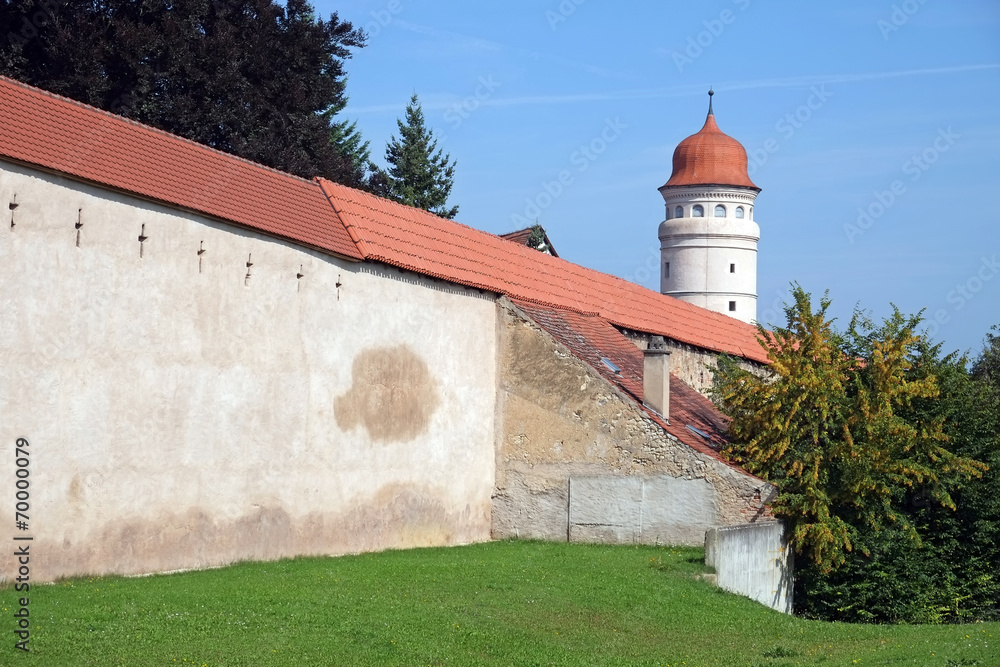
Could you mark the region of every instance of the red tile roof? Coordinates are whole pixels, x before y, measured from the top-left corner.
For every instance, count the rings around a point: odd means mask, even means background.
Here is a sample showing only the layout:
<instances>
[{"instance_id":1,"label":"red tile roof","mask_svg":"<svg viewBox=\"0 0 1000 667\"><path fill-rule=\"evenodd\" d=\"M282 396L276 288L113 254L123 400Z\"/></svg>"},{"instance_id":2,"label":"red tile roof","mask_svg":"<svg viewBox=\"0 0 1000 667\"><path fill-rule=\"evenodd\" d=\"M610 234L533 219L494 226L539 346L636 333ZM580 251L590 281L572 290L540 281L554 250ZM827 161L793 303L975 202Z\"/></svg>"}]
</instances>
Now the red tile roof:
<instances>
[{"instance_id":1,"label":"red tile roof","mask_svg":"<svg viewBox=\"0 0 1000 667\"><path fill-rule=\"evenodd\" d=\"M673 155L673 170L670 178L663 187L707 184L741 186L759 190L749 178L747 153L739 141L721 132L716 123L714 115L710 110L703 127L699 132L684 139L676 148Z\"/></svg>"},{"instance_id":2,"label":"red tile roof","mask_svg":"<svg viewBox=\"0 0 1000 667\"><path fill-rule=\"evenodd\" d=\"M756 328L733 318L689 304L610 275L604 274L505 240L491 234L325 180L319 179L322 187L366 259L374 260L452 282L503 294L518 300L551 305L585 314L595 314L616 325L633 330L659 334L681 342L766 363L767 357L756 338Z\"/></svg>"},{"instance_id":3,"label":"red tile roof","mask_svg":"<svg viewBox=\"0 0 1000 667\"><path fill-rule=\"evenodd\" d=\"M353 259L362 257L316 183L300 179L61 97L0 76L0 156L178 206Z\"/></svg>"},{"instance_id":4,"label":"red tile roof","mask_svg":"<svg viewBox=\"0 0 1000 667\"><path fill-rule=\"evenodd\" d=\"M756 328L728 316L712 312L634 284L510 242L497 236L318 178L318 183L296 178L0 76L0 156L191 210L349 258L378 261L455 283L503 294L518 299L596 315L618 326L661 335L699 347L763 362L768 358L756 340Z\"/></svg>"},{"instance_id":5,"label":"red tile roof","mask_svg":"<svg viewBox=\"0 0 1000 667\"><path fill-rule=\"evenodd\" d=\"M580 314L573 311L516 300L511 301L536 323L607 380L643 405L643 352L609 323L597 316ZM642 408L655 422L683 443L702 453L740 469L717 454L719 450L727 441L725 435L730 421L716 409L712 402L671 374L670 391L669 421L665 421L658 415L647 408ZM603 362L605 358L621 370L617 373ZM705 435L700 434L688 427L693 427Z\"/></svg>"},{"instance_id":6,"label":"red tile roof","mask_svg":"<svg viewBox=\"0 0 1000 667\"><path fill-rule=\"evenodd\" d=\"M642 351L632 342L605 320L593 314L582 314L569 310L513 299L513 303L535 322L610 382L616 385L637 400L642 402L644 365ZM611 361L621 372L616 372L603 363L602 358Z\"/></svg>"}]
</instances>

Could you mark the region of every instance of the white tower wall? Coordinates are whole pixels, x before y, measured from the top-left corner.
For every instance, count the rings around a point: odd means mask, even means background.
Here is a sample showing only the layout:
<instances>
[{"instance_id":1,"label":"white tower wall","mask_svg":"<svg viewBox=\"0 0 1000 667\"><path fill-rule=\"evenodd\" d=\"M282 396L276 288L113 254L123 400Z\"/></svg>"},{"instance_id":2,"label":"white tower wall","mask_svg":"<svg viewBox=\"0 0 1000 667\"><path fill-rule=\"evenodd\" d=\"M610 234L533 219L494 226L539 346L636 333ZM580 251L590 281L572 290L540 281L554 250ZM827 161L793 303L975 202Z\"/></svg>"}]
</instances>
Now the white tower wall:
<instances>
[{"instance_id":1,"label":"white tower wall","mask_svg":"<svg viewBox=\"0 0 1000 667\"><path fill-rule=\"evenodd\" d=\"M663 187L660 191L666 203L667 219L658 227L661 246L661 292L693 304L749 322L757 321L757 246L761 230L753 218L753 205L758 191L750 188L700 185ZM695 206L702 206L703 217L695 216ZM724 206L723 216L717 215L717 206ZM744 210L742 219L736 217L740 207ZM681 207L681 217L676 216L677 206Z\"/></svg>"}]
</instances>

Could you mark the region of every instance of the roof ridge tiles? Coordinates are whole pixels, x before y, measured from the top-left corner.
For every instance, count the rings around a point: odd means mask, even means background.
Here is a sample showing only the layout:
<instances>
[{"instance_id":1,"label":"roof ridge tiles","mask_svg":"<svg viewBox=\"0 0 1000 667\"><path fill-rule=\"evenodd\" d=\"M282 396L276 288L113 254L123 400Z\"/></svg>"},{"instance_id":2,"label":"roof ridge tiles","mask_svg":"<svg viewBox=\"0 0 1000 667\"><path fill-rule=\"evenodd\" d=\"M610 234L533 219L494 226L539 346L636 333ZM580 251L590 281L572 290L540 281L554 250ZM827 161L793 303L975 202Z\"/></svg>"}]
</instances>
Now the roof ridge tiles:
<instances>
[{"instance_id":1,"label":"roof ridge tiles","mask_svg":"<svg viewBox=\"0 0 1000 667\"><path fill-rule=\"evenodd\" d=\"M101 115L109 119L121 121L136 127L168 138L174 141L180 141L198 149L206 150L229 159L236 161L308 184L313 181L254 161L198 142L190 139L109 111L99 108L78 100L46 90L0 74L0 83L9 83L33 93L39 93L58 101L70 104L83 110Z\"/></svg>"},{"instance_id":2,"label":"roof ridge tiles","mask_svg":"<svg viewBox=\"0 0 1000 667\"><path fill-rule=\"evenodd\" d=\"M343 224L349 235L363 257L370 255L367 243L362 239L353 223L349 222L341 212L327 190L323 185L328 180L318 176L313 179L314 183L319 186L321 191L326 198L334 212Z\"/></svg>"}]
</instances>

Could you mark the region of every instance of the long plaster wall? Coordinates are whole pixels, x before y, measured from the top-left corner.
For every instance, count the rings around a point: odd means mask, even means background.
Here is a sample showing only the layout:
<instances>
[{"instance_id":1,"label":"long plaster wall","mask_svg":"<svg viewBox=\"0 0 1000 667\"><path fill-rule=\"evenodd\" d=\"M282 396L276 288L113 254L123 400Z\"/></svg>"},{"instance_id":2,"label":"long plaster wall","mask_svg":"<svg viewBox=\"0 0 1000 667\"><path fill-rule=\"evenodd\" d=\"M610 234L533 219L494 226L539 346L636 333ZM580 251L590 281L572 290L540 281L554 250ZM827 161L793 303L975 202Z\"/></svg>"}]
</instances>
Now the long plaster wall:
<instances>
[{"instance_id":1,"label":"long plaster wall","mask_svg":"<svg viewBox=\"0 0 1000 667\"><path fill-rule=\"evenodd\" d=\"M607 542L640 542L701 545L708 527L753 522L766 514L765 503L772 501L773 489L763 482L692 449L669 436L636 405L544 331L502 301L498 303L500 358L496 487L493 502L493 536Z\"/></svg>"},{"instance_id":2,"label":"long plaster wall","mask_svg":"<svg viewBox=\"0 0 1000 667\"><path fill-rule=\"evenodd\" d=\"M334 554L396 547L455 544L489 539L493 481L496 366L494 297L381 266L345 261L192 214L0 161L0 213L7 217L16 194L13 228L8 217L0 221L0 448L0 498L7 527L14 521L14 442L20 436L30 441L30 526L33 578L48 579L79 573L134 573L209 566L245 559L271 559L300 554ZM1 559L3 576L11 577L13 559Z\"/></svg>"}]
</instances>

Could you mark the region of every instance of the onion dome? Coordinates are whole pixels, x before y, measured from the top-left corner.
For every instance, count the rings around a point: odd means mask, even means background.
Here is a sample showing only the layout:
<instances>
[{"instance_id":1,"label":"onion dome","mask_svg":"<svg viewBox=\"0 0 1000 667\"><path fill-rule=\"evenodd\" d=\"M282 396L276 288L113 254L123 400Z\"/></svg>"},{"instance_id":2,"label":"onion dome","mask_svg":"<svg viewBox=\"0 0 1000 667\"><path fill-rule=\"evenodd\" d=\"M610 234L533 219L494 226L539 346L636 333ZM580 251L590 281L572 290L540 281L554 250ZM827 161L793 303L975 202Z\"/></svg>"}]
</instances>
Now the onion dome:
<instances>
[{"instance_id":1,"label":"onion dome","mask_svg":"<svg viewBox=\"0 0 1000 667\"><path fill-rule=\"evenodd\" d=\"M750 179L748 173L748 160L746 150L737 140L721 132L716 123L712 107L712 97L715 91L709 90L710 101L708 113L704 126L699 132L684 139L676 148L673 155L673 170L670 178L663 187L697 185L719 185L745 187L760 190Z\"/></svg>"}]
</instances>

